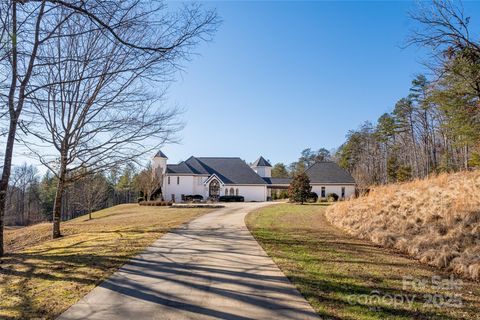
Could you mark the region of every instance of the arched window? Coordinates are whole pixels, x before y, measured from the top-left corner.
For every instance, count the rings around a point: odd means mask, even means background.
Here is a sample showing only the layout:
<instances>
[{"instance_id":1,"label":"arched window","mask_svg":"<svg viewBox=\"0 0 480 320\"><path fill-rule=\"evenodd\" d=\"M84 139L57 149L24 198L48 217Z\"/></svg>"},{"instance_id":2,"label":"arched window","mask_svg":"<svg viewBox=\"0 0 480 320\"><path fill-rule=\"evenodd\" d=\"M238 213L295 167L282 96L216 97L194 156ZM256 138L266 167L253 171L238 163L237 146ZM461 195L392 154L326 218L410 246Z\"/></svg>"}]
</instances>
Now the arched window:
<instances>
[{"instance_id":1,"label":"arched window","mask_svg":"<svg viewBox=\"0 0 480 320\"><path fill-rule=\"evenodd\" d=\"M213 198L217 198L220 194L220 186L219 182L215 179L211 181L209 185L209 196Z\"/></svg>"},{"instance_id":2,"label":"arched window","mask_svg":"<svg viewBox=\"0 0 480 320\"><path fill-rule=\"evenodd\" d=\"M239 190L240 189L236 188L236 196L240 195L239 194Z\"/></svg>"},{"instance_id":3,"label":"arched window","mask_svg":"<svg viewBox=\"0 0 480 320\"><path fill-rule=\"evenodd\" d=\"M228 196L228 188L226 188L225 191L225 195Z\"/></svg>"},{"instance_id":4,"label":"arched window","mask_svg":"<svg viewBox=\"0 0 480 320\"><path fill-rule=\"evenodd\" d=\"M234 192L234 188L230 188L230 195L232 195L233 197L235 190Z\"/></svg>"}]
</instances>

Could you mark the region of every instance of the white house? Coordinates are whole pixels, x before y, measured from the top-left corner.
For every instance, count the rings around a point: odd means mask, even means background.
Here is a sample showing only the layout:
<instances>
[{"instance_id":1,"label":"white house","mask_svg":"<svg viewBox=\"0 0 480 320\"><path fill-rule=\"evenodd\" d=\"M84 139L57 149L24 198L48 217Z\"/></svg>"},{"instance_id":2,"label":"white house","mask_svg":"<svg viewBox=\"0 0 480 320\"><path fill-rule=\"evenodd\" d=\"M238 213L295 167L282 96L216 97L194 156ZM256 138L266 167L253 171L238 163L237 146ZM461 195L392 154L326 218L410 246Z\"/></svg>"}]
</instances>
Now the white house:
<instances>
[{"instance_id":1,"label":"white house","mask_svg":"<svg viewBox=\"0 0 480 320\"><path fill-rule=\"evenodd\" d=\"M330 161L324 161L322 162L317 162L307 168L305 172L309 178L312 189L311 191L316 193L320 199L327 198L329 194L334 193L338 195L340 199L347 199L353 197L355 194L355 181L350 174L335 163ZM271 197L272 192L288 189L292 178L266 178L268 191L268 196Z\"/></svg>"},{"instance_id":2,"label":"white house","mask_svg":"<svg viewBox=\"0 0 480 320\"><path fill-rule=\"evenodd\" d=\"M291 180L285 179L271 178L271 166L268 161L261 157L250 166L244 161L237 157L191 157L177 164L167 164L168 157L160 151L153 157L152 166L155 171L162 174L161 188L164 199L179 202L184 200L185 196L196 195L201 195L204 199L211 198L215 199L224 195L239 195L244 197L245 201L267 201L271 195L271 190L277 188L287 188ZM306 172L310 177L313 191L324 197L329 193L334 192L346 199L355 193L355 183L352 177L345 171L332 162L319 162L309 168Z\"/></svg>"},{"instance_id":3,"label":"white house","mask_svg":"<svg viewBox=\"0 0 480 320\"><path fill-rule=\"evenodd\" d=\"M351 175L346 171L333 162L327 161L322 162L316 162L305 171L309 178L312 188L312 192L315 192L319 198L326 198L331 193L335 193L342 199L350 198L355 195L355 181Z\"/></svg>"}]
</instances>

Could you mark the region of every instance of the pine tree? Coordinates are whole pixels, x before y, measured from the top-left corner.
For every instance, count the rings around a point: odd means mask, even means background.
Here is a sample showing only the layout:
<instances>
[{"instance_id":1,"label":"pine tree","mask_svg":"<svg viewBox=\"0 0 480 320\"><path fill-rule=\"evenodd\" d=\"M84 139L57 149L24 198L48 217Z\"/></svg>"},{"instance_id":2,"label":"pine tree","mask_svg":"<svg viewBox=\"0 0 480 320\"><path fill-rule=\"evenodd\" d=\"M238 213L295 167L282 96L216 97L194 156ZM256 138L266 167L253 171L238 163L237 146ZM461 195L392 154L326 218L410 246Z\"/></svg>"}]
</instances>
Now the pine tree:
<instances>
[{"instance_id":1,"label":"pine tree","mask_svg":"<svg viewBox=\"0 0 480 320\"><path fill-rule=\"evenodd\" d=\"M289 176L288 170L287 170L286 166L282 163L278 163L274 165L271 172L271 176L274 178L288 178Z\"/></svg>"}]
</instances>

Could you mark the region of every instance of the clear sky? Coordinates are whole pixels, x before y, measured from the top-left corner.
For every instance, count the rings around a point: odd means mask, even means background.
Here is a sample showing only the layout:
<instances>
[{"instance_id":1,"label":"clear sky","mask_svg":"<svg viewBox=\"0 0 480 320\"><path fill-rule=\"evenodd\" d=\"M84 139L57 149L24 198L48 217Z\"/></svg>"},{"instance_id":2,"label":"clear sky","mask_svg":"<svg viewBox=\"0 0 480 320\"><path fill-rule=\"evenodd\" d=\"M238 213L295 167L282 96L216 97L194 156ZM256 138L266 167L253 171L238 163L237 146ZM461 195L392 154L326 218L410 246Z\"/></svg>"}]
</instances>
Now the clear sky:
<instances>
[{"instance_id":1,"label":"clear sky","mask_svg":"<svg viewBox=\"0 0 480 320\"><path fill-rule=\"evenodd\" d=\"M397 100L408 94L410 83L415 74L425 71L422 63L426 54L417 48L401 49L414 25L407 13L417 7L413 2L204 2L206 8L215 8L223 21L213 41L198 47L192 60L183 64L184 70L170 87L166 103L171 106L179 106L185 109L183 117L187 127L180 133L181 143L163 147L172 164L192 156L238 156L250 162L262 155L273 162L292 163L304 148L335 148L342 144L348 131L356 128L366 120L374 121L382 114L391 110ZM465 8L474 26L480 18L480 2L466 2ZM24 158L17 156L17 163Z\"/></svg>"},{"instance_id":2,"label":"clear sky","mask_svg":"<svg viewBox=\"0 0 480 320\"><path fill-rule=\"evenodd\" d=\"M169 102L185 108L184 119L186 123L180 144L166 146L164 150L172 164L191 156L238 156L248 161L254 161L260 154L274 162L289 163L296 160L304 148L335 148L342 144L348 130L356 128L366 120L374 121L383 113L391 110L396 101L407 94L411 81L415 74L424 70L421 63L426 55L416 48L401 49L413 25L407 13L416 6L410 2L207 2L206 7L215 7L223 20L214 41L198 48L199 55L185 65L185 70L169 90ZM480 6L471 4L478 11Z\"/></svg>"}]
</instances>

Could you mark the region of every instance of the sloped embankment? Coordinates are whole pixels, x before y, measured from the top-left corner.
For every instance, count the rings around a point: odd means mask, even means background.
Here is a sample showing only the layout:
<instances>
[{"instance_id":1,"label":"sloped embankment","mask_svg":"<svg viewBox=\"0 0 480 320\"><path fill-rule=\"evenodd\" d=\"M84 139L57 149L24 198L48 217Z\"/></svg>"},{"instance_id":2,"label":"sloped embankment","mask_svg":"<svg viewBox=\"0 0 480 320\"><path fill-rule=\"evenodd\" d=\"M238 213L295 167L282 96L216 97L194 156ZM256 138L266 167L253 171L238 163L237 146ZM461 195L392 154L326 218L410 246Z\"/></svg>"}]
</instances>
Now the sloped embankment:
<instances>
[{"instance_id":1,"label":"sloped embankment","mask_svg":"<svg viewBox=\"0 0 480 320\"><path fill-rule=\"evenodd\" d=\"M364 239L369 239L375 243L402 251L418 259L422 262L454 272L480 281L480 171L473 172L450 174L444 174L433 178L400 184L395 184L376 188L368 195L360 198L338 203L327 210L327 218L330 222L354 235Z\"/></svg>"}]
</instances>

